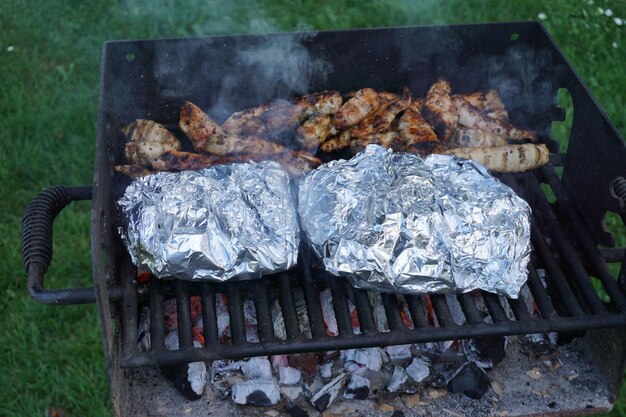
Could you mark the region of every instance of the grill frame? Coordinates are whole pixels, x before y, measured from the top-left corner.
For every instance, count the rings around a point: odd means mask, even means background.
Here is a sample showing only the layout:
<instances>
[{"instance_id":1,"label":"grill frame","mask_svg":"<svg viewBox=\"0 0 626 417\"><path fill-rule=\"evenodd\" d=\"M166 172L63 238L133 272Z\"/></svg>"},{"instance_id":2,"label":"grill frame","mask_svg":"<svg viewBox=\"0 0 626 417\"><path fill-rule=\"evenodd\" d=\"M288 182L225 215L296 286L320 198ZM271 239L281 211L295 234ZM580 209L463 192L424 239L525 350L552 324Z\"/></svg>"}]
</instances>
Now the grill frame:
<instances>
[{"instance_id":1,"label":"grill frame","mask_svg":"<svg viewBox=\"0 0 626 417\"><path fill-rule=\"evenodd\" d=\"M559 146L549 138L549 124L561 116L556 101L556 88L567 88L572 96L575 114L567 152L550 158L556 165L564 164L561 178L552 165L529 174L501 176L503 181L523 193L533 207L540 207L533 221L533 242L545 270L550 269L551 282L562 297L565 310L559 304L561 297L546 294L534 267L530 271L529 284L544 318L530 319L518 302L509 302L520 321L508 322L497 297L487 295L484 299L494 324L480 323L470 295L459 295L458 300L465 308L468 326L452 325L445 298L433 296L433 307L443 326L433 328L419 313L419 302L409 304L415 322L423 326L411 331L403 330L389 297L384 297L392 332L351 335L345 316L346 308L336 301L334 308L343 333L336 337L324 336L318 320L311 330L317 339L298 338L294 323L288 322L289 343L271 341L272 331L265 325L261 327L267 341L250 347L240 329L233 330L235 345L220 346L216 337L207 336L208 347L191 348L190 328L181 332L182 350L141 353L135 351L138 306L146 300L159 313L159 287L172 285L181 311L188 310L189 285L155 282L154 291L137 295L136 273L117 233L119 222L114 203L129 181L114 174L113 165L122 161L123 143L119 128L134 118L147 117L173 125L176 111L182 99L189 99L209 108L212 98L203 96L192 83L185 85L174 84L174 95L166 80L155 80L155 68L169 61L158 61L157 51L185 51L195 60L208 48L228 54L233 46L251 44L272 36L282 37L291 35L237 36L170 40L109 42L104 45L102 54L101 83L93 194L92 241L93 275L115 415L123 415L130 367L249 356L444 340L481 336L554 331L567 332L591 329L585 338L596 351L603 352L606 337L610 341L611 363L602 363L613 392L617 390L624 370L626 333L620 328L626 326L624 291L626 257L623 250L610 252L612 259L622 259L621 279L616 283L610 276L598 244L612 246L613 241L601 222L606 211L618 212L624 217L624 200L617 182L626 175L622 161L626 160L626 148L619 134L544 28L538 22L508 22L500 24L491 24L321 32L302 41L312 53L327 54L335 48L346 54L340 57L336 50L332 57L345 65L351 54L336 45L357 45L360 51L369 46L383 61L398 51L399 45L413 45L410 40L435 41L441 49L450 46L450 52L434 52L421 63L426 75L410 86L415 91L421 91L438 76L445 76L463 91L488 88L489 84L479 77L464 83L458 82L471 66L473 55L479 60L506 53L512 42L510 35L514 34L533 51L547 51L550 64L540 77L551 77L541 109L534 112L523 106L511 110L511 115L522 114L521 124L531 124L554 153ZM396 89L417 69L393 64L394 81L388 84L380 63L364 62L356 66L363 75L357 78L351 73L331 75L330 81L313 80L311 90L327 88L344 91L361 86ZM599 303L589 291L588 275L598 276L616 302L608 306ZM301 272L309 313L315 315L314 271L304 267ZM348 289L338 280L333 280L333 292L353 291L355 303L364 305L363 293ZM44 267L29 269L29 283L42 284ZM258 283L227 284L234 301L237 297L237 287L251 285L267 288L266 279ZM194 284L208 298L224 284ZM548 203L539 183L549 185L557 198L557 204ZM282 303L289 309L291 291L282 279ZM565 272L560 267L557 252L568 253ZM185 312L179 314L181 329L189 328L189 317ZM257 104L259 99L249 103L240 93L240 107ZM211 304L203 304L205 317L212 317ZM189 71L183 68L176 76L188 80ZM89 301L91 294L84 291L79 296L81 302ZM172 55L171 60L182 62L190 56ZM361 325L373 328L366 312ZM241 316L234 312L230 322L241 323ZM260 300L256 311L269 311ZM208 319L207 334L212 334L215 329ZM551 231L549 244L543 234ZM577 303L580 298L587 300L582 307ZM136 61L128 59L133 52ZM161 337L157 327L155 335Z\"/></svg>"}]
</instances>

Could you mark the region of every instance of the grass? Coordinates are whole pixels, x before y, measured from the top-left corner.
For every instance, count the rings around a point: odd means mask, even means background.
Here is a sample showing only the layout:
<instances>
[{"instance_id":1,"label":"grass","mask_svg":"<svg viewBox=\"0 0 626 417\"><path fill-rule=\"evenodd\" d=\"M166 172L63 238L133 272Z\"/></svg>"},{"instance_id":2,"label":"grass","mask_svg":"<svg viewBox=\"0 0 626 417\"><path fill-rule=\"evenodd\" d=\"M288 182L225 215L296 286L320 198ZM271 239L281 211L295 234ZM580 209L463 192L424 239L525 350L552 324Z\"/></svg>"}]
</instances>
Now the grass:
<instances>
[{"instance_id":1,"label":"grass","mask_svg":"<svg viewBox=\"0 0 626 417\"><path fill-rule=\"evenodd\" d=\"M92 306L44 307L33 302L27 294L20 254L20 219L25 206L38 191L52 184L83 185L92 182L101 43L109 39L144 38L292 30L298 28L327 29L536 19L541 12L546 15L544 23L623 135L626 131L623 103L626 91L626 78L623 64L626 60L626 25L618 26L613 19L616 15L626 19L626 2L596 1L594 5L572 0L509 2L498 1L470 2L459 0L444 3L433 0L419 2L380 0L367 3L345 0L326 1L294 0L222 2L191 0L183 6L171 0L156 0L147 5L136 0L67 1L63 2L6 0L0 3L0 126L0 235L0 275L4 280L0 294L0 405L0 417L43 416L50 406L67 410L71 416L111 416L106 373L102 355L96 308ZM55 224L54 260L47 276L49 287L90 285L91 273L89 239L90 205L82 202L64 211ZM612 415L626 415L626 392L622 392ZM597 7L612 8L613 17L599 14Z\"/></svg>"}]
</instances>

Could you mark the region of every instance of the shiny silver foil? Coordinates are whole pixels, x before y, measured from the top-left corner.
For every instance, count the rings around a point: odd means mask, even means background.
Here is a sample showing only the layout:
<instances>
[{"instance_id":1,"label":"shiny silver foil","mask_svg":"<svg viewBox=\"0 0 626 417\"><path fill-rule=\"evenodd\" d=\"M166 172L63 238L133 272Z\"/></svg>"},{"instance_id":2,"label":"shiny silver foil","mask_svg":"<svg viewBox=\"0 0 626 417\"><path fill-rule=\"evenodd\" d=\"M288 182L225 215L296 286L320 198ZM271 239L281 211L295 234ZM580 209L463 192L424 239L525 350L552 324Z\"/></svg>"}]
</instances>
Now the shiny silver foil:
<instances>
[{"instance_id":1,"label":"shiny silver foil","mask_svg":"<svg viewBox=\"0 0 626 417\"><path fill-rule=\"evenodd\" d=\"M290 191L289 175L276 162L246 163L216 166L199 171L188 171L173 173L159 173L134 180L118 202L127 226L120 231L134 263L160 278L171 277L190 280L208 280L219 281L254 278L266 274L288 269L297 263L300 230L295 207Z\"/></svg>"},{"instance_id":2,"label":"shiny silver foil","mask_svg":"<svg viewBox=\"0 0 626 417\"><path fill-rule=\"evenodd\" d=\"M314 251L322 259L326 270L335 275L348 277L355 287L390 292L413 293L456 291L460 292L481 289L516 298L527 277L527 266L530 254L530 209L526 202L492 176L478 163L445 155L432 155L424 159L409 153L394 153L379 146L371 145L350 160L337 160L324 165L305 176L299 186L299 210L302 227Z\"/></svg>"}]
</instances>

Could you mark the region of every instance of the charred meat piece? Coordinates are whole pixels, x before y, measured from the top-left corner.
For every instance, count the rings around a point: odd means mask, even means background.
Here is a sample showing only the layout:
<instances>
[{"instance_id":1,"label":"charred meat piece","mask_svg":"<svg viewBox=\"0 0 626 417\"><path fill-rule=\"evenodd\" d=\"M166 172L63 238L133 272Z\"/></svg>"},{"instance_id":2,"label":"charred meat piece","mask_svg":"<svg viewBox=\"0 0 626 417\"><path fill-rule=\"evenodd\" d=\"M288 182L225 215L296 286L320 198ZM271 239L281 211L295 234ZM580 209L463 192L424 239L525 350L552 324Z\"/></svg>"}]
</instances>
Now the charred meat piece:
<instances>
[{"instance_id":1,"label":"charred meat piece","mask_svg":"<svg viewBox=\"0 0 626 417\"><path fill-rule=\"evenodd\" d=\"M450 95L451 91L451 87L448 81L440 79L430 88L426 96L423 112L425 120L432 126L440 141L446 142L452 135L456 129L459 117Z\"/></svg>"},{"instance_id":2,"label":"charred meat piece","mask_svg":"<svg viewBox=\"0 0 626 417\"><path fill-rule=\"evenodd\" d=\"M345 130L337 136L328 140L321 145L320 148L323 152L334 152L347 147L350 145L350 135L348 130Z\"/></svg>"},{"instance_id":3,"label":"charred meat piece","mask_svg":"<svg viewBox=\"0 0 626 417\"><path fill-rule=\"evenodd\" d=\"M375 113L363 120L357 125L350 129L350 135L353 137L359 137L382 132L389 130L392 123L398 114L406 109L411 103L411 98L409 90L406 86L401 96L395 98L381 105Z\"/></svg>"},{"instance_id":4,"label":"charred meat piece","mask_svg":"<svg viewBox=\"0 0 626 417\"><path fill-rule=\"evenodd\" d=\"M296 128L299 123L306 117L305 113L308 107L306 103L302 102L294 104L288 102L284 102L272 107L261 116L261 120L265 123L266 129L269 134L278 134L283 131Z\"/></svg>"},{"instance_id":5,"label":"charred meat piece","mask_svg":"<svg viewBox=\"0 0 626 417\"><path fill-rule=\"evenodd\" d=\"M383 102L386 102L394 100L398 97L398 94L390 92L384 91L377 91L380 97Z\"/></svg>"},{"instance_id":6,"label":"charred meat piece","mask_svg":"<svg viewBox=\"0 0 626 417\"><path fill-rule=\"evenodd\" d=\"M125 155L130 164L148 167L152 167L152 162L157 159L164 153L170 151L175 151L180 149L180 143L176 137L163 126L153 121L144 119L138 119L123 128L122 131L127 137L128 141L125 147Z\"/></svg>"},{"instance_id":7,"label":"charred meat piece","mask_svg":"<svg viewBox=\"0 0 626 417\"><path fill-rule=\"evenodd\" d=\"M501 120L507 122L508 122L509 118L509 116L508 111L507 111L503 109L499 109L501 110L494 110L490 112L486 113L486 115L494 119Z\"/></svg>"},{"instance_id":8,"label":"charred meat piece","mask_svg":"<svg viewBox=\"0 0 626 417\"><path fill-rule=\"evenodd\" d=\"M333 115L341 108L343 101L341 94L337 91L321 91L323 92L309 94L295 99L294 102L297 106L304 105L306 106L305 115L309 117L316 115Z\"/></svg>"},{"instance_id":9,"label":"charred meat piece","mask_svg":"<svg viewBox=\"0 0 626 417\"><path fill-rule=\"evenodd\" d=\"M411 104L404 112L399 121L398 130L404 141L409 145L424 142L438 141L436 133L423 117L421 113L423 105L423 100L413 100Z\"/></svg>"},{"instance_id":10,"label":"charred meat piece","mask_svg":"<svg viewBox=\"0 0 626 417\"><path fill-rule=\"evenodd\" d=\"M449 143L452 145L462 147L489 147L504 146L508 144L505 138L490 132L481 130L465 128L460 127L455 132Z\"/></svg>"},{"instance_id":11,"label":"charred meat piece","mask_svg":"<svg viewBox=\"0 0 626 417\"><path fill-rule=\"evenodd\" d=\"M305 121L297 130L297 134L296 139L302 148L311 152L315 152L321 144L325 142L329 135L331 123L331 117L328 115L317 115Z\"/></svg>"},{"instance_id":12,"label":"charred meat piece","mask_svg":"<svg viewBox=\"0 0 626 417\"><path fill-rule=\"evenodd\" d=\"M333 117L333 125L338 131L355 125L365 118L379 107L382 101L378 93L374 90L370 88L365 88L357 91L353 98L349 99Z\"/></svg>"},{"instance_id":13,"label":"charred meat piece","mask_svg":"<svg viewBox=\"0 0 626 417\"><path fill-rule=\"evenodd\" d=\"M406 144L398 132L387 132L383 133L377 133L361 137L351 139L350 144L350 148L353 153L356 153L364 150L369 144L377 144L386 148L390 148L396 151L402 151L406 149Z\"/></svg>"},{"instance_id":14,"label":"charred meat piece","mask_svg":"<svg viewBox=\"0 0 626 417\"><path fill-rule=\"evenodd\" d=\"M283 146L262 139L254 136L249 136L244 138L226 133L221 127L197 106L192 103L186 102L181 109L179 126L191 141L194 149L198 152L221 156L240 153L243 154L268 154L283 153L287 151Z\"/></svg>"},{"instance_id":15,"label":"charred meat piece","mask_svg":"<svg viewBox=\"0 0 626 417\"><path fill-rule=\"evenodd\" d=\"M538 145L532 144L523 144L519 145L510 145L484 148L466 147L452 148L441 152L472 160L480 163L490 170L496 172L522 172L540 167L549 162L549 152L547 147L542 144Z\"/></svg>"},{"instance_id":16,"label":"charred meat piece","mask_svg":"<svg viewBox=\"0 0 626 417\"><path fill-rule=\"evenodd\" d=\"M462 98L457 97L452 101L457 110L459 117L459 124L465 127L480 130L487 131L506 138L516 140L529 140L533 142L537 140L536 136L534 132L518 128L505 121L496 119L482 114L478 109Z\"/></svg>"}]
</instances>

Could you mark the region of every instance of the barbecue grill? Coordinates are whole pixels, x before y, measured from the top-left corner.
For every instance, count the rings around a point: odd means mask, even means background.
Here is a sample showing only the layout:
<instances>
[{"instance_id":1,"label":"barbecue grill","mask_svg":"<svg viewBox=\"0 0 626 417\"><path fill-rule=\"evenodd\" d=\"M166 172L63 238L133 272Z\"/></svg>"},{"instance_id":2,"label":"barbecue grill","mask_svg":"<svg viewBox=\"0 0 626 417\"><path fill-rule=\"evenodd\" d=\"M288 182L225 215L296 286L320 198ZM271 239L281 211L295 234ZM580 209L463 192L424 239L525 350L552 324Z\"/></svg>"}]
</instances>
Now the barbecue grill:
<instances>
[{"instance_id":1,"label":"barbecue grill","mask_svg":"<svg viewBox=\"0 0 626 417\"><path fill-rule=\"evenodd\" d=\"M92 187L53 187L37 195L26 210L23 223L23 256L32 297L44 304L98 303L115 414L134 415L126 406L142 396L137 386L148 385L138 368L286 353L312 352L502 335L553 332L575 336L589 356L581 359L593 362L602 401L573 403L570 412L597 412L610 407L624 371L626 333L620 328L626 325L626 259L624 248L615 248L612 236L605 229L603 221L606 211L626 215L626 145L544 28L536 22L318 32L298 39L311 55L327 62L332 70L311 76L309 90L333 89L345 92L366 86L394 91L406 85L419 96L439 77L448 78L457 93L498 88L515 124L534 129L551 150L551 164L524 174L503 174L498 177L528 201L532 208L532 255L527 284L538 309L531 312L521 299L506 299L487 292L456 295L467 324L456 324L445 295L425 294L405 297L415 329L406 328L396 295L381 295L390 331L377 331L367 291L353 289L344 281L313 267L310 251L303 242L297 269L252 281L217 283L153 280L146 286L136 283L137 273L116 230L122 224L114 204L130 181L114 172L113 165L122 163L125 139L120 128L136 118L149 118L175 127L180 105L188 99L207 109L215 106L225 73L231 78L229 97L239 109L271 100L275 91L250 95L254 83L266 81L255 66L238 61L236 51L295 36L284 34L109 42L103 46L95 177ZM50 290L44 288L44 275L52 257L52 221L70 201L93 199L92 244L94 288ZM573 100L574 116L567 152L559 154L559 145L549 136L551 122L565 118L556 98L559 87L568 90ZM163 302L176 298L180 348L168 351L164 345ZM232 340L225 342L218 339L215 306L216 294L227 294ZM331 337L325 331L318 292L330 287L339 334ZM205 345L193 347L190 296L201 296ZM140 307L150 308L152 349L143 353L136 348ZM251 298L256 308L259 342L247 342L242 300ZM270 302L274 296L280 302L287 339L275 337ZM303 297L311 335L302 334L295 305ZM355 304L361 332L354 335L347 300ZM598 296L590 277L598 278L610 300L606 303ZM608 263L622 263L617 281L610 273ZM475 303L483 301L491 320L484 321ZM521 412L549 413L556 410L545 408L520 408ZM438 323L429 322L426 305L431 303ZM278 92L287 98L295 92L280 87ZM549 200L543 188L549 188L556 199Z\"/></svg>"}]
</instances>

